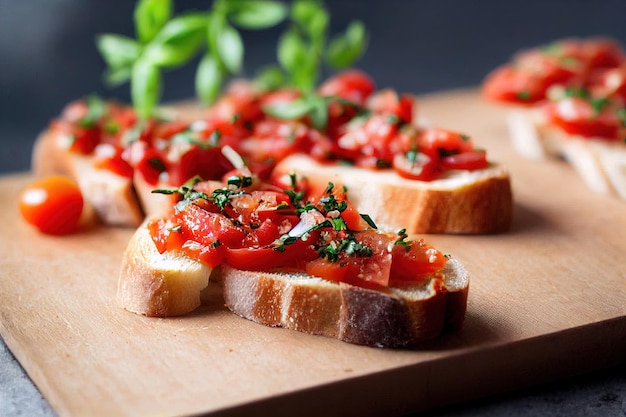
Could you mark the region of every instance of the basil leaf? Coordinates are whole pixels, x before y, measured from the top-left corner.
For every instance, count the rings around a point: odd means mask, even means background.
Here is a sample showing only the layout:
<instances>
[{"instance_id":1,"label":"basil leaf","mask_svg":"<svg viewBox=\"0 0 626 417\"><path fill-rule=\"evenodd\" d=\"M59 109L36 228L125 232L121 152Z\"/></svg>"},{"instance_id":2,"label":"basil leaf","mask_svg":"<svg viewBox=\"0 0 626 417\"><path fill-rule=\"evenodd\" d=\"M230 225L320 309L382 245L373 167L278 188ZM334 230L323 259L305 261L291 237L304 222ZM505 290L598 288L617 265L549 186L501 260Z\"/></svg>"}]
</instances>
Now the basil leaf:
<instances>
[{"instance_id":1,"label":"basil leaf","mask_svg":"<svg viewBox=\"0 0 626 417\"><path fill-rule=\"evenodd\" d=\"M271 27L276 25L284 20L288 12L286 5L277 1L257 0L243 0L236 4L233 10L229 16L231 20L236 26L247 29L262 29Z\"/></svg>"},{"instance_id":2,"label":"basil leaf","mask_svg":"<svg viewBox=\"0 0 626 417\"><path fill-rule=\"evenodd\" d=\"M326 52L326 58L329 65L337 69L346 68L353 64L361 55L366 48L367 40L367 36L365 28L362 22L358 21L352 21L349 25L344 34L338 35L331 40Z\"/></svg>"},{"instance_id":3,"label":"basil leaf","mask_svg":"<svg viewBox=\"0 0 626 417\"><path fill-rule=\"evenodd\" d=\"M304 116L312 110L313 106L310 100L300 98L289 102L279 102L264 106L263 109L266 114L279 119L290 120L298 119Z\"/></svg>"},{"instance_id":4,"label":"basil leaf","mask_svg":"<svg viewBox=\"0 0 626 417\"><path fill-rule=\"evenodd\" d=\"M160 97L161 79L161 75L159 69L151 63L145 60L141 59L134 64L132 72L131 85L131 93L133 104L140 117L147 118L151 115L154 108L158 102Z\"/></svg>"},{"instance_id":5,"label":"basil leaf","mask_svg":"<svg viewBox=\"0 0 626 417\"><path fill-rule=\"evenodd\" d=\"M240 71L242 66L244 49L241 37L238 31L228 24L225 24L222 29L220 35L217 39L217 51L222 63L230 73L236 74Z\"/></svg>"},{"instance_id":6,"label":"basil leaf","mask_svg":"<svg viewBox=\"0 0 626 417\"><path fill-rule=\"evenodd\" d=\"M87 113L79 122L83 127L90 128L94 127L97 122L105 115L107 108L106 103L98 95L93 94L86 97L85 101L87 106Z\"/></svg>"},{"instance_id":7,"label":"basil leaf","mask_svg":"<svg viewBox=\"0 0 626 417\"><path fill-rule=\"evenodd\" d=\"M174 67L183 64L193 57L198 51L204 41L207 20L205 15L197 13L193 13L174 18L168 22L151 42L146 47L144 57L154 65L162 67Z\"/></svg>"},{"instance_id":8,"label":"basil leaf","mask_svg":"<svg viewBox=\"0 0 626 417\"><path fill-rule=\"evenodd\" d=\"M172 14L172 4L171 0L140 0L137 5L134 12L135 28L139 39L141 43L145 44L152 40L170 18Z\"/></svg>"},{"instance_id":9,"label":"basil leaf","mask_svg":"<svg viewBox=\"0 0 626 417\"><path fill-rule=\"evenodd\" d=\"M225 14L219 12L216 10L209 14L208 19L208 29L206 34L207 36L208 49L211 53L216 55L216 59L220 58L218 53L219 49L218 42L219 44L219 36L221 35L223 28L227 23Z\"/></svg>"},{"instance_id":10,"label":"basil leaf","mask_svg":"<svg viewBox=\"0 0 626 417\"><path fill-rule=\"evenodd\" d=\"M329 16L325 9L320 7L311 17L310 20L305 28L307 31L312 41L322 46L325 41L328 24L329 20Z\"/></svg>"},{"instance_id":11,"label":"basil leaf","mask_svg":"<svg viewBox=\"0 0 626 417\"><path fill-rule=\"evenodd\" d=\"M213 102L217 97L220 91L224 76L219 64L215 58L208 54L206 54L200 62L197 69L195 83L197 93L203 103L207 105Z\"/></svg>"},{"instance_id":12,"label":"basil leaf","mask_svg":"<svg viewBox=\"0 0 626 417\"><path fill-rule=\"evenodd\" d=\"M291 83L293 86L305 92L312 93L315 87L318 75L318 69L319 63L316 57L310 59L305 57L303 57L296 70L297 71L292 72Z\"/></svg>"},{"instance_id":13,"label":"basil leaf","mask_svg":"<svg viewBox=\"0 0 626 417\"><path fill-rule=\"evenodd\" d=\"M96 45L103 58L108 66L113 69L117 69L127 66L131 66L134 61L137 60L141 53L141 46L139 43L132 39L122 35L112 34L103 34L96 37Z\"/></svg>"},{"instance_id":14,"label":"basil leaf","mask_svg":"<svg viewBox=\"0 0 626 417\"><path fill-rule=\"evenodd\" d=\"M291 10L291 19L304 30L310 33L311 21L321 12L326 13L319 2L314 0L298 0L293 2Z\"/></svg>"},{"instance_id":15,"label":"basil leaf","mask_svg":"<svg viewBox=\"0 0 626 417\"><path fill-rule=\"evenodd\" d=\"M302 64L307 61L306 51L306 45L296 29L292 28L284 33L279 39L278 50L278 60L281 66L291 73L297 72L299 68L301 68Z\"/></svg>"},{"instance_id":16,"label":"basil leaf","mask_svg":"<svg viewBox=\"0 0 626 417\"><path fill-rule=\"evenodd\" d=\"M132 66L126 66L119 68L115 69L109 68L105 71L104 76L104 81L107 85L111 87L115 87L120 85L130 80L132 72Z\"/></svg>"},{"instance_id":17,"label":"basil leaf","mask_svg":"<svg viewBox=\"0 0 626 417\"><path fill-rule=\"evenodd\" d=\"M309 102L311 106L310 116L310 120L313 126L314 127L321 130L326 128L328 121L328 104L326 100L321 97L315 95L310 97Z\"/></svg>"},{"instance_id":18,"label":"basil leaf","mask_svg":"<svg viewBox=\"0 0 626 417\"><path fill-rule=\"evenodd\" d=\"M268 66L259 71L255 78L254 83L256 87L263 91L271 91L277 89L285 83L285 74L279 67L275 66Z\"/></svg>"}]
</instances>

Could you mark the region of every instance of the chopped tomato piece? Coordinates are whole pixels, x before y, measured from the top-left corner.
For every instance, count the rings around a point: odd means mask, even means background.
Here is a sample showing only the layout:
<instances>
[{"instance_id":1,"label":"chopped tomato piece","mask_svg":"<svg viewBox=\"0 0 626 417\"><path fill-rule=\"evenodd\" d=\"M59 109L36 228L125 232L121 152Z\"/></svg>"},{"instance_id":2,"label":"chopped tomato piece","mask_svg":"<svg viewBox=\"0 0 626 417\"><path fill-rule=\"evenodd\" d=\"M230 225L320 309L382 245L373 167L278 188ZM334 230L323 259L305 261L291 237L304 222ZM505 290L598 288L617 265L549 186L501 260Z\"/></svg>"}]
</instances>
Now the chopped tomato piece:
<instances>
[{"instance_id":1,"label":"chopped tomato piece","mask_svg":"<svg viewBox=\"0 0 626 417\"><path fill-rule=\"evenodd\" d=\"M407 245L397 244L393 245L393 262L391 266L391 281L390 285L398 285L402 283L414 282L419 279L442 270L447 260L445 256L422 239L407 242Z\"/></svg>"},{"instance_id":2,"label":"chopped tomato piece","mask_svg":"<svg viewBox=\"0 0 626 417\"><path fill-rule=\"evenodd\" d=\"M336 75L320 85L317 91L320 96L334 96L363 105L364 105L367 99L375 90L375 86L371 78L361 71L355 70L347 70Z\"/></svg>"},{"instance_id":3,"label":"chopped tomato piece","mask_svg":"<svg viewBox=\"0 0 626 417\"><path fill-rule=\"evenodd\" d=\"M418 138L419 151L427 154L432 158L437 159L443 157L457 154L473 150L473 144L470 137L460 133L442 129L431 128L424 130Z\"/></svg>"},{"instance_id":4,"label":"chopped tomato piece","mask_svg":"<svg viewBox=\"0 0 626 417\"><path fill-rule=\"evenodd\" d=\"M95 167L102 169L106 169L118 175L129 178L132 178L134 170L128 162L123 157L124 148L108 144L99 144L95 150L96 158L94 162Z\"/></svg>"},{"instance_id":5,"label":"chopped tomato piece","mask_svg":"<svg viewBox=\"0 0 626 417\"><path fill-rule=\"evenodd\" d=\"M559 101L547 103L543 108L544 113L550 122L557 126L568 134L612 140L617 140L620 131L621 121L614 106L607 100L601 99L597 100L578 97L566 97Z\"/></svg>"},{"instance_id":6,"label":"chopped tomato piece","mask_svg":"<svg viewBox=\"0 0 626 417\"><path fill-rule=\"evenodd\" d=\"M424 153L413 151L411 151L407 154L396 154L393 161L393 167L401 177L413 180L428 181L435 179L439 174L437 167L437 159Z\"/></svg>"},{"instance_id":7,"label":"chopped tomato piece","mask_svg":"<svg viewBox=\"0 0 626 417\"><path fill-rule=\"evenodd\" d=\"M466 170L471 171L484 169L488 167L488 163L486 157L486 152L482 151L471 151L448 156L441 159L441 163L443 168L451 170Z\"/></svg>"}]
</instances>

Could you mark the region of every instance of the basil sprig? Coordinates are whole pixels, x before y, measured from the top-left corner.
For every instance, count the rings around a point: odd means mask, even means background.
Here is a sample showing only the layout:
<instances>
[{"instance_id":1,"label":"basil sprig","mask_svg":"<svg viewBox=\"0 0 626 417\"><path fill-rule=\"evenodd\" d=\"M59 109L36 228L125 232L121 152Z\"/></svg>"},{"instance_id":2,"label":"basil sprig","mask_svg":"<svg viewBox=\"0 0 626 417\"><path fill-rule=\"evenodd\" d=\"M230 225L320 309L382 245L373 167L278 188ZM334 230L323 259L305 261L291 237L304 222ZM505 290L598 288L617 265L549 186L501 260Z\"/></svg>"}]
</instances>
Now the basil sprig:
<instances>
[{"instance_id":1,"label":"basil sprig","mask_svg":"<svg viewBox=\"0 0 626 417\"><path fill-rule=\"evenodd\" d=\"M315 0L295 0L292 4L290 15L291 24L280 38L277 51L278 62L285 72L288 84L306 93L311 93L314 89L318 80L323 62L335 69L341 69L351 66L361 55L367 46L367 35L363 23L357 20L350 22L345 32L335 35L332 39L328 39L329 22L330 18L321 1Z\"/></svg>"},{"instance_id":2,"label":"basil sprig","mask_svg":"<svg viewBox=\"0 0 626 417\"><path fill-rule=\"evenodd\" d=\"M269 67L259 75L258 80L268 83L267 87L271 88L274 85L286 84L303 92L303 97L287 103L277 103L263 108L266 113L280 119L299 119L307 116L315 128L322 129L326 127L328 119L328 101L338 98L318 96L314 91L324 63L335 69L342 69L351 66L362 54L366 49L368 37L364 24L357 20L350 22L345 31L336 35L329 40L328 36L330 16L323 6L322 2L317 0L294 0L290 13L290 25L280 38L277 49L277 56L280 67Z\"/></svg>"},{"instance_id":3,"label":"basil sprig","mask_svg":"<svg viewBox=\"0 0 626 417\"><path fill-rule=\"evenodd\" d=\"M237 27L245 29L264 29L280 23L287 15L287 6L275 0L215 0L211 9L205 12L188 12L173 17L173 0L139 0L133 13L137 39L117 34L101 34L96 39L96 44L108 67L105 73L105 82L114 86L130 81L132 102L140 117L145 118L151 116L160 99L162 88L162 70L180 67L188 63L199 54L203 54L197 69L195 83L198 96L204 103L211 103L217 96L225 79L240 72L243 64L244 46Z\"/></svg>"}]
</instances>

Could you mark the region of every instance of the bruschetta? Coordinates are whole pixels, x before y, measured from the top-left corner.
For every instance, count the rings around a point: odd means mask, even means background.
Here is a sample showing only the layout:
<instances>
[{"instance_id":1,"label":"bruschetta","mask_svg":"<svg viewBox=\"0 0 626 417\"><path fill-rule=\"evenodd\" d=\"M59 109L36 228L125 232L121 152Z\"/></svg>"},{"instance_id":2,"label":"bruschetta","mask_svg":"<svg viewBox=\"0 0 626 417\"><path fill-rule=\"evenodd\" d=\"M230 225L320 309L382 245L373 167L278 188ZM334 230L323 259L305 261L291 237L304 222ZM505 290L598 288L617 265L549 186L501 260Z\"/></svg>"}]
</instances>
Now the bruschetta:
<instances>
[{"instance_id":1,"label":"bruschetta","mask_svg":"<svg viewBox=\"0 0 626 417\"><path fill-rule=\"evenodd\" d=\"M508 121L513 146L523 156L530 159L562 158L572 165L590 189L599 193L615 195L626 200L626 54L617 42L604 39L566 39L517 54L512 62L501 67L488 76L484 83L483 92L488 99L511 106Z\"/></svg>"},{"instance_id":2,"label":"bruschetta","mask_svg":"<svg viewBox=\"0 0 626 417\"><path fill-rule=\"evenodd\" d=\"M278 326L367 346L394 347L410 346L438 336L446 329L459 329L464 320L469 282L468 273L458 261L434 248L422 239L408 237L405 230L381 232L369 217L359 213L349 201L342 185L329 183L318 196L303 178L284 190L237 174L229 177L229 187L221 187L214 182L189 183L172 192L181 198L170 215L151 218L138 228L125 251L119 279L117 298L122 307L136 314L161 317L187 314L201 305L201 294L212 278L220 281L225 304L232 312L245 318L269 326Z\"/></svg>"},{"instance_id":3,"label":"bruschetta","mask_svg":"<svg viewBox=\"0 0 626 417\"><path fill-rule=\"evenodd\" d=\"M339 74L322 83L314 94L307 96L296 90L285 88L264 92L248 81L235 81L212 106L192 118L184 111L179 111L179 118L139 120L129 108L95 99L73 103L39 140L33 162L36 171L40 173L64 171L73 174L83 186L88 201L92 201L105 223L137 225L143 217L157 214L171 205L171 199L150 193L153 188L176 188L192 177L199 176L205 180L222 180L225 174L236 167L220 150L226 147L232 148L255 175L266 181L279 180L282 175L294 173L322 184L338 180L348 186L358 209L371 212L375 220L390 228L408 227L408 233L494 233L506 231L511 224L513 203L509 177L505 168L487 159L486 151L475 146L473 138L468 135L443 129L422 126L418 123L416 98L387 89L376 91L373 81L361 71L351 70ZM377 198L389 199L376 208L371 205L375 198L365 198L370 182L385 192ZM104 184L115 179L120 186L105 188ZM107 210L120 207L119 215L113 216ZM404 224L404 213L411 213L411 220ZM113 175L101 175L104 169ZM58 155L51 162L50 154Z\"/></svg>"}]
</instances>

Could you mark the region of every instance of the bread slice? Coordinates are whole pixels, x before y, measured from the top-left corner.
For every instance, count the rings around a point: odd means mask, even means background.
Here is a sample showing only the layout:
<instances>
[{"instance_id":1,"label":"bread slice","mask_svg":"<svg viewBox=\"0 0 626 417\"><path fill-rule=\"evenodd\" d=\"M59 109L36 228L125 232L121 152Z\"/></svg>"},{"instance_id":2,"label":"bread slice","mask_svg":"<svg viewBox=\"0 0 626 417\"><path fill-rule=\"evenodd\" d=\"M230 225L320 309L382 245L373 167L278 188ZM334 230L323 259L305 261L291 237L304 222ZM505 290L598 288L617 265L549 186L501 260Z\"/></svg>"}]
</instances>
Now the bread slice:
<instances>
[{"instance_id":1,"label":"bread slice","mask_svg":"<svg viewBox=\"0 0 626 417\"><path fill-rule=\"evenodd\" d=\"M86 202L92 207L100 221L108 225L137 227L143 221L144 215L139 201L135 192L132 179L117 174L107 169L97 168L94 164L95 157L88 155L83 155L69 151L65 136L52 130L48 130L42 133L37 140L34 149L32 159L32 167L35 174L41 176L56 174L67 175L75 179L79 186Z\"/></svg>"},{"instance_id":2,"label":"bread slice","mask_svg":"<svg viewBox=\"0 0 626 417\"><path fill-rule=\"evenodd\" d=\"M429 182L404 179L391 170L376 171L357 167L332 164L322 164L305 155L292 155L279 163L274 171L277 176L294 173L299 177L304 177L316 187L323 187L329 182L347 184L349 198L359 212L368 214L381 229L394 230L405 227L409 234L432 233L467 234L480 234L506 232L510 227L513 214L513 204L511 187L508 173L501 165L492 165L487 169L476 171L448 171L440 178Z\"/></svg>"},{"instance_id":3,"label":"bread slice","mask_svg":"<svg viewBox=\"0 0 626 417\"><path fill-rule=\"evenodd\" d=\"M576 135L567 134L558 128L548 124L539 109L519 109L509 113L508 122L512 142L515 149L524 157L535 160L540 160L550 158L561 158L571 164L588 188L597 193L615 195L626 201L626 144L621 142L609 141L598 138L587 138Z\"/></svg>"},{"instance_id":4,"label":"bread slice","mask_svg":"<svg viewBox=\"0 0 626 417\"><path fill-rule=\"evenodd\" d=\"M338 283L299 273L258 272L237 270L226 266L220 267L223 297L228 308L238 315L264 325L279 326L312 334L325 336L356 344L383 347L409 346L438 336L446 329L458 329L463 323L466 308L469 280L467 272L458 261L450 259L440 273L409 287L380 290L369 289L343 283ZM200 306L202 293L208 285L212 269L177 252L158 254L145 222L134 234L125 251L118 283L117 299L121 307L134 313L148 316L163 317L186 314Z\"/></svg>"},{"instance_id":5,"label":"bread slice","mask_svg":"<svg viewBox=\"0 0 626 417\"><path fill-rule=\"evenodd\" d=\"M389 288L385 291L364 288L344 283L338 283L299 273L278 273L243 271L223 266L221 275L224 299L229 309L240 316L264 325L282 327L307 333L332 337L350 343L380 347L400 347L413 345L437 337L447 328L458 329L462 324L465 314L469 282L468 274L458 261L449 259L443 271L443 289L437 277L426 279L422 283L405 288Z\"/></svg>"},{"instance_id":6,"label":"bread slice","mask_svg":"<svg viewBox=\"0 0 626 417\"><path fill-rule=\"evenodd\" d=\"M201 305L201 293L208 285L212 269L197 261L189 258L178 252L169 252L159 253L146 226L148 221L147 219L136 231L129 242L123 256L120 275L118 282L117 297L118 303L125 309L134 313L148 316L159 317L175 316L189 313Z\"/></svg>"}]
</instances>

